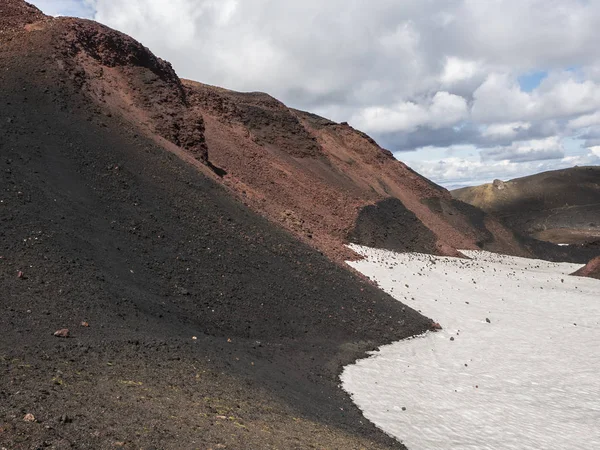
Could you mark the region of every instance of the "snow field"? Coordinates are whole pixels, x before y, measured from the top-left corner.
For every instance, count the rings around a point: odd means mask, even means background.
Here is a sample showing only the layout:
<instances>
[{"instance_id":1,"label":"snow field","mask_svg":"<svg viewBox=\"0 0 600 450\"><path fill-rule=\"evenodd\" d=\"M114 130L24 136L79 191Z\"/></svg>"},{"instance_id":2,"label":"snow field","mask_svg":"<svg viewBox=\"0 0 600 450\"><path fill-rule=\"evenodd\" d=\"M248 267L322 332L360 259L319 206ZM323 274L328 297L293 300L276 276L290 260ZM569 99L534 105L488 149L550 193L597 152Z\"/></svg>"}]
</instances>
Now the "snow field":
<instances>
[{"instance_id":1,"label":"snow field","mask_svg":"<svg viewBox=\"0 0 600 450\"><path fill-rule=\"evenodd\" d=\"M444 330L385 346L368 358L346 367L341 377L343 389L349 392L366 417L382 429L405 443L410 450L451 449L600 449L600 281L568 276L582 266L503 256L485 252L464 251L471 260L416 254L402 254L352 245L366 259L347 263L378 283L381 288L399 300L441 324Z\"/></svg>"}]
</instances>

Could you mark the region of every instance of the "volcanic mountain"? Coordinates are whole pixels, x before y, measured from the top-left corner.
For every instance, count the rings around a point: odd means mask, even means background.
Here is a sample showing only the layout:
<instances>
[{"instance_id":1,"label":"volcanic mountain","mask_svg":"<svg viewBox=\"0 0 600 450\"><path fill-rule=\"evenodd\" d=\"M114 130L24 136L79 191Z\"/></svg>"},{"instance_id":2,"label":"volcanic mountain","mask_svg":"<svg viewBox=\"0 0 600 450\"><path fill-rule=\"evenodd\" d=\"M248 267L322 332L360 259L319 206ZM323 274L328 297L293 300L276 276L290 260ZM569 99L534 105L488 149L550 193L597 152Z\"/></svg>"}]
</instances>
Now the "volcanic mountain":
<instances>
[{"instance_id":1,"label":"volcanic mountain","mask_svg":"<svg viewBox=\"0 0 600 450\"><path fill-rule=\"evenodd\" d=\"M338 385L341 367L383 344L426 331L432 323L243 205L220 185L205 156L204 121L170 66L128 37L89 21L46 17L26 2L1 0L0 9L0 281L2 288L0 324L0 448L219 448L242 449L287 448L404 448L369 423Z\"/></svg>"},{"instance_id":2,"label":"volcanic mountain","mask_svg":"<svg viewBox=\"0 0 600 450\"><path fill-rule=\"evenodd\" d=\"M486 248L513 254L534 255L536 251L479 209L454 200L447 191L419 176L358 130L286 106L266 94L233 92L180 79L171 66L130 37L91 21L69 18L50 18L22 0L0 0L0 212L2 306L0 352L0 445L10 448L68 447L85 448L404 448L369 423L338 386L341 367L384 344L426 331L433 323L338 264L351 255L342 244L351 241L380 247L453 255L457 248Z\"/></svg>"},{"instance_id":3,"label":"volcanic mountain","mask_svg":"<svg viewBox=\"0 0 600 450\"><path fill-rule=\"evenodd\" d=\"M496 216L507 226L522 234L528 235L538 239L561 244L578 244L600 239L600 166L580 167L547 172L503 182L499 180L484 185L459 189L451 192L455 198L482 209Z\"/></svg>"},{"instance_id":4,"label":"volcanic mountain","mask_svg":"<svg viewBox=\"0 0 600 450\"><path fill-rule=\"evenodd\" d=\"M456 249L486 249L525 256L531 256L502 225L474 209L454 201L449 192L417 174L363 133L345 124L338 124L312 114L292 109L264 93L239 93L178 78L170 65L127 36L91 21L64 18L52 19L28 10L27 26L19 28L17 20L9 18L23 11L23 2L10 1L4 7L5 28L41 41L29 51L44 56L53 73L48 72L44 82L51 82L53 76L72 86L94 103L96 115L89 120L97 122L108 116L118 117L141 136L147 137L205 173L210 169L218 180L250 207L293 233L302 240L340 262L353 256L343 245L349 241L397 250L456 255Z\"/></svg>"}]
</instances>

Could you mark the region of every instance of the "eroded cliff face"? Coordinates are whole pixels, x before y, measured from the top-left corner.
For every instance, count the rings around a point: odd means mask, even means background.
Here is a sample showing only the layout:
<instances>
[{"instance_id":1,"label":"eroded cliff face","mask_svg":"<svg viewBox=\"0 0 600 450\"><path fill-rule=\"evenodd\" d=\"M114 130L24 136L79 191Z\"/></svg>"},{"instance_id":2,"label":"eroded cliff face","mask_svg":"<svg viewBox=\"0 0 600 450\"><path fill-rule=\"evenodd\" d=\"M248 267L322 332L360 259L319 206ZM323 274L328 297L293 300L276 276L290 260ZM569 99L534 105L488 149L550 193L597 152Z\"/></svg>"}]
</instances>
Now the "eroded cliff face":
<instances>
[{"instance_id":1,"label":"eroded cliff face","mask_svg":"<svg viewBox=\"0 0 600 450\"><path fill-rule=\"evenodd\" d=\"M205 134L211 160L226 172L223 182L235 191L251 206L337 260L353 257L343 246L348 241L396 249L457 256L459 248L468 249L485 248L524 256L530 254L521 248L509 231L483 213L481 218L452 198L448 192L413 171L368 136L345 123L339 124L313 114L292 109L264 93L240 93L191 81L184 80L188 101L202 112L206 125Z\"/></svg>"}]
</instances>

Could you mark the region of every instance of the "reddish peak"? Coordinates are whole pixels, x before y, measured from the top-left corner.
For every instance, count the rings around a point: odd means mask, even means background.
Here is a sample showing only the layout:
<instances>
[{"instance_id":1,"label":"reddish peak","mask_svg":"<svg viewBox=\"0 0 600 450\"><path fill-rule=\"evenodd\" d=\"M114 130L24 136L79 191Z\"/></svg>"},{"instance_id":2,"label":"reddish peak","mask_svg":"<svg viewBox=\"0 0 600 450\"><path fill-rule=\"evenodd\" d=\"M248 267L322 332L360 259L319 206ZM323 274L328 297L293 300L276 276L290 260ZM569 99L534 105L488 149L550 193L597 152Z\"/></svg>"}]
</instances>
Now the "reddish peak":
<instances>
[{"instance_id":1,"label":"reddish peak","mask_svg":"<svg viewBox=\"0 0 600 450\"><path fill-rule=\"evenodd\" d=\"M0 3L0 32L8 29L21 27L27 24L41 20L46 17L38 8L22 0L2 0Z\"/></svg>"}]
</instances>

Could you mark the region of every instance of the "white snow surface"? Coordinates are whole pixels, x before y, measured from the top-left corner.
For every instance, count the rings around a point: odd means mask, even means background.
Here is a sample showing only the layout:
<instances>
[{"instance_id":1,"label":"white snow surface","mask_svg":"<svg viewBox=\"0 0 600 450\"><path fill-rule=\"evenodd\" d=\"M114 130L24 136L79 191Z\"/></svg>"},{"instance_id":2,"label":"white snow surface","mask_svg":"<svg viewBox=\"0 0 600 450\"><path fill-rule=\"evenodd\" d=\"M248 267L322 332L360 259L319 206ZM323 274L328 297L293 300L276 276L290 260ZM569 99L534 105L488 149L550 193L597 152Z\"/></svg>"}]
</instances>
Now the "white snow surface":
<instances>
[{"instance_id":1,"label":"white snow surface","mask_svg":"<svg viewBox=\"0 0 600 450\"><path fill-rule=\"evenodd\" d=\"M402 254L352 245L366 259L347 263L373 280L384 290L407 305L440 323L444 330L385 346L371 356L345 368L341 376L342 385L370 421L405 444L410 450L455 449L499 450L550 449L600 449L600 281L568 275L582 266L505 256L484 252L464 251L472 260L416 254Z\"/></svg>"}]
</instances>

